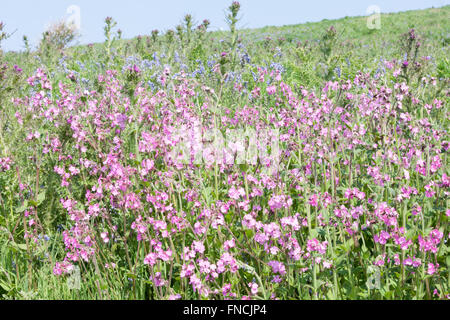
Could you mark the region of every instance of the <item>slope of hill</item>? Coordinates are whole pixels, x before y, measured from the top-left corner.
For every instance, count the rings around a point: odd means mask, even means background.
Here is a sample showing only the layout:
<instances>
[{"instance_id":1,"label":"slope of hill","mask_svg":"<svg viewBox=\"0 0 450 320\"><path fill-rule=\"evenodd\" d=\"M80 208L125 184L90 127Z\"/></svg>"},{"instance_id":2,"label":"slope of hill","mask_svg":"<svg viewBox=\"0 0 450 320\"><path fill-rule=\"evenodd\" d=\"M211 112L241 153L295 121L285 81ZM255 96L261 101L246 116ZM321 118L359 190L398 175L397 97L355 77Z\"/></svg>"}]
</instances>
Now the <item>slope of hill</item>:
<instances>
[{"instance_id":1,"label":"slope of hill","mask_svg":"<svg viewBox=\"0 0 450 320\"><path fill-rule=\"evenodd\" d=\"M318 299L449 299L449 159L449 7L382 15L380 30L368 29L365 16L290 26L235 31L239 3L234 1L229 8L230 32L207 32L208 21L193 27L190 15L175 30L124 40L112 18L105 19L105 43L67 47L67 28L51 29L37 50L0 53L0 299L272 299L295 300Z\"/></svg>"}]
</instances>

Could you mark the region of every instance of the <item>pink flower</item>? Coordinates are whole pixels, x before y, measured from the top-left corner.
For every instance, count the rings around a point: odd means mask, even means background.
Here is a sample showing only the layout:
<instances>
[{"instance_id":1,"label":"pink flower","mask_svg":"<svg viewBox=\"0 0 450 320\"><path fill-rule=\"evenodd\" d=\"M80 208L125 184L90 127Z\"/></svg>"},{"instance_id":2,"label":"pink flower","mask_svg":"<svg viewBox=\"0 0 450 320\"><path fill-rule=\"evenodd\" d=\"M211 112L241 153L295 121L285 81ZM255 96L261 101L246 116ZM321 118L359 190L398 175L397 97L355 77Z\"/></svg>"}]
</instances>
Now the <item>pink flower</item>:
<instances>
[{"instance_id":1,"label":"pink flower","mask_svg":"<svg viewBox=\"0 0 450 320\"><path fill-rule=\"evenodd\" d=\"M394 257L394 264L396 265L400 265L400 259L398 254L395 254Z\"/></svg>"},{"instance_id":2,"label":"pink flower","mask_svg":"<svg viewBox=\"0 0 450 320\"><path fill-rule=\"evenodd\" d=\"M267 263L267 264L272 267L272 272L276 273L280 273L278 274L282 275L286 274L286 269L283 263L282 263L278 261L271 261Z\"/></svg>"},{"instance_id":3,"label":"pink flower","mask_svg":"<svg viewBox=\"0 0 450 320\"><path fill-rule=\"evenodd\" d=\"M259 284L254 283L250 283L249 286L251 289L251 294L253 295L257 295L259 286L257 285Z\"/></svg>"},{"instance_id":4,"label":"pink flower","mask_svg":"<svg viewBox=\"0 0 450 320\"><path fill-rule=\"evenodd\" d=\"M289 196L283 195L273 195L269 201L268 200L268 205L269 205L272 211L283 208L288 208L292 205L293 201L292 200Z\"/></svg>"},{"instance_id":5,"label":"pink flower","mask_svg":"<svg viewBox=\"0 0 450 320\"><path fill-rule=\"evenodd\" d=\"M4 172L10 170L12 161L10 161L12 160L8 157L4 158L0 158L0 172Z\"/></svg>"},{"instance_id":6,"label":"pink flower","mask_svg":"<svg viewBox=\"0 0 450 320\"><path fill-rule=\"evenodd\" d=\"M150 276L150 281L152 281L155 286L158 287L164 286L166 283L166 282L162 277L161 272L156 272L154 276L155 277Z\"/></svg>"},{"instance_id":7,"label":"pink flower","mask_svg":"<svg viewBox=\"0 0 450 320\"><path fill-rule=\"evenodd\" d=\"M101 237L104 243L108 243L109 242L108 233L106 232L102 232L101 235Z\"/></svg>"},{"instance_id":8,"label":"pink flower","mask_svg":"<svg viewBox=\"0 0 450 320\"><path fill-rule=\"evenodd\" d=\"M414 216L420 213L422 210L421 206L417 205L412 209L411 213L414 215Z\"/></svg>"},{"instance_id":9,"label":"pink flower","mask_svg":"<svg viewBox=\"0 0 450 320\"><path fill-rule=\"evenodd\" d=\"M318 205L318 195L316 194L312 195L311 195L309 199L309 204L314 207L317 207Z\"/></svg>"},{"instance_id":10,"label":"pink flower","mask_svg":"<svg viewBox=\"0 0 450 320\"><path fill-rule=\"evenodd\" d=\"M231 288L231 284L225 284L222 288L222 292L223 296L225 296L230 292Z\"/></svg>"},{"instance_id":11,"label":"pink flower","mask_svg":"<svg viewBox=\"0 0 450 320\"><path fill-rule=\"evenodd\" d=\"M53 270L54 275L59 275L66 274L70 272L74 269L74 265L66 261L62 261L64 262L56 262L56 263Z\"/></svg>"},{"instance_id":12,"label":"pink flower","mask_svg":"<svg viewBox=\"0 0 450 320\"><path fill-rule=\"evenodd\" d=\"M269 86L268 88L267 86L267 90L266 88L268 94L271 95L275 94L276 92L276 86Z\"/></svg>"},{"instance_id":13,"label":"pink flower","mask_svg":"<svg viewBox=\"0 0 450 320\"><path fill-rule=\"evenodd\" d=\"M412 259L409 257L407 258L403 261L403 264L407 266L411 266L412 264Z\"/></svg>"},{"instance_id":14,"label":"pink flower","mask_svg":"<svg viewBox=\"0 0 450 320\"><path fill-rule=\"evenodd\" d=\"M374 235L374 241L384 245L390 237L390 234L387 232L383 230L382 230L379 236L378 235Z\"/></svg>"},{"instance_id":15,"label":"pink flower","mask_svg":"<svg viewBox=\"0 0 450 320\"><path fill-rule=\"evenodd\" d=\"M205 247L202 242L198 241L193 241L192 246L193 250L198 253L203 254L205 250Z\"/></svg>"},{"instance_id":16,"label":"pink flower","mask_svg":"<svg viewBox=\"0 0 450 320\"><path fill-rule=\"evenodd\" d=\"M434 265L433 263L429 263L428 266L427 274L432 275L435 273L436 273L437 269L439 268L439 264Z\"/></svg>"},{"instance_id":17,"label":"pink flower","mask_svg":"<svg viewBox=\"0 0 450 320\"><path fill-rule=\"evenodd\" d=\"M227 251L231 248L235 247L235 240L233 239L229 240L226 240L224 243L224 250Z\"/></svg>"},{"instance_id":18,"label":"pink flower","mask_svg":"<svg viewBox=\"0 0 450 320\"><path fill-rule=\"evenodd\" d=\"M377 257L375 262L373 263L378 266L383 266L385 263L385 257L384 255L382 256Z\"/></svg>"},{"instance_id":19,"label":"pink flower","mask_svg":"<svg viewBox=\"0 0 450 320\"><path fill-rule=\"evenodd\" d=\"M155 253L149 253L144 259L144 264L152 266L156 264L156 260L157 258Z\"/></svg>"},{"instance_id":20,"label":"pink flower","mask_svg":"<svg viewBox=\"0 0 450 320\"><path fill-rule=\"evenodd\" d=\"M422 264L420 259L415 257L414 255L414 260L412 262L412 266L417 268L418 267Z\"/></svg>"},{"instance_id":21,"label":"pink flower","mask_svg":"<svg viewBox=\"0 0 450 320\"><path fill-rule=\"evenodd\" d=\"M238 189L233 186L229 189L228 195L231 196L229 197L235 200L238 200L240 196L244 196L245 194L245 190L241 187Z\"/></svg>"}]
</instances>

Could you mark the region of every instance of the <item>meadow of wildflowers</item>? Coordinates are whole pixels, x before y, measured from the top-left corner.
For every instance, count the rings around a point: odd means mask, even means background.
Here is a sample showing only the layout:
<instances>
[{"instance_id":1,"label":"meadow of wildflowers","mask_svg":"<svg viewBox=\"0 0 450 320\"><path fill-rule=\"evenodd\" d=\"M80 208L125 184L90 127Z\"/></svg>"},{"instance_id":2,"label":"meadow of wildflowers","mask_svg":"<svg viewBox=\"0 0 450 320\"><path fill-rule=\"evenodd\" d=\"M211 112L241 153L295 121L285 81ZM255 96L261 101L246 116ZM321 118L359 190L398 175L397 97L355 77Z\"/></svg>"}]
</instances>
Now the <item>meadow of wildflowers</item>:
<instances>
[{"instance_id":1,"label":"meadow of wildflowers","mask_svg":"<svg viewBox=\"0 0 450 320\"><path fill-rule=\"evenodd\" d=\"M299 27L267 28L263 30L237 30L240 5L234 1L227 11L230 32L210 32L208 19L198 23L188 14L177 28L125 41L112 18L105 19L105 43L62 48L45 40L38 50L0 53L0 297L9 299L449 299L449 148L449 7L385 16L394 22L379 30L364 30L365 19L350 18ZM344 32L345 25L359 27L361 34ZM7 37L6 26L0 25L0 41Z\"/></svg>"}]
</instances>

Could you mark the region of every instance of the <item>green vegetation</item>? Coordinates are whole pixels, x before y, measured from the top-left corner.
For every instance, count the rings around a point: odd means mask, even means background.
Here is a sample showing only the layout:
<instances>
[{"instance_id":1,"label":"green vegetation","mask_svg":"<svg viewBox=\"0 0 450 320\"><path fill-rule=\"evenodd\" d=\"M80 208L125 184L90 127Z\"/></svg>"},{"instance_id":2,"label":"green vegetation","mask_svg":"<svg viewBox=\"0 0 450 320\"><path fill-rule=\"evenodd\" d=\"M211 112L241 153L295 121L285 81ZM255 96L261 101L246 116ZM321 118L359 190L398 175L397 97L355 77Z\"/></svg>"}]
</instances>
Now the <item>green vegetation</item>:
<instances>
[{"instance_id":1,"label":"green vegetation","mask_svg":"<svg viewBox=\"0 0 450 320\"><path fill-rule=\"evenodd\" d=\"M105 18L105 43L68 46L77 37L74 30L60 23L44 35L38 49L32 49L25 38L23 52L0 52L0 298L5 299L383 299L449 299L449 168L448 163L450 6L381 15L381 30L366 28L367 17L352 17L297 25L246 30L239 30L239 3L233 2L227 14L230 32L210 32L208 19L196 25L189 14L172 31L153 31L133 39L124 39L113 18ZM202 139L209 142L230 131L280 132L280 159L276 158L276 146L255 163L224 164L214 151L203 149L203 162L185 161L175 152L177 144L194 130L194 123L213 135ZM259 138L230 146L233 160L239 147L247 151L264 140ZM8 37L7 26L0 24L0 43ZM76 269L80 270L80 288L76 288ZM275 173L264 171L278 162ZM375 287L366 284L375 276Z\"/></svg>"}]
</instances>

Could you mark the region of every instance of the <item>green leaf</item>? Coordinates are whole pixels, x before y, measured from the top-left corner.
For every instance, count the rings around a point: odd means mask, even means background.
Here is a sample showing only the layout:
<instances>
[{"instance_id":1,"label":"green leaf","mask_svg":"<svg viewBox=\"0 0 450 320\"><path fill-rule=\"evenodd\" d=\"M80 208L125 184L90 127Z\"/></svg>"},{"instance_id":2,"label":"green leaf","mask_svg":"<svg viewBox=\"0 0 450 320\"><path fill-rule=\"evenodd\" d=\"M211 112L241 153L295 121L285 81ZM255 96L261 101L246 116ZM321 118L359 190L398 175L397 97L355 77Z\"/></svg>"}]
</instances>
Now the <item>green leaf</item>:
<instances>
[{"instance_id":1,"label":"green leaf","mask_svg":"<svg viewBox=\"0 0 450 320\"><path fill-rule=\"evenodd\" d=\"M253 239L254 231L252 230L247 230L245 231L247 238L251 239L252 237Z\"/></svg>"},{"instance_id":2,"label":"green leaf","mask_svg":"<svg viewBox=\"0 0 450 320\"><path fill-rule=\"evenodd\" d=\"M28 200L25 200L22 206L16 209L16 213L23 213L26 209L27 211L28 205Z\"/></svg>"},{"instance_id":3,"label":"green leaf","mask_svg":"<svg viewBox=\"0 0 450 320\"><path fill-rule=\"evenodd\" d=\"M10 248L14 249L15 251L19 250L26 251L27 249L27 248L26 244L18 244L14 242L10 242Z\"/></svg>"},{"instance_id":4,"label":"green leaf","mask_svg":"<svg viewBox=\"0 0 450 320\"><path fill-rule=\"evenodd\" d=\"M316 229L312 229L310 233L310 237L311 239L313 238L317 238L317 237L319 234L317 230Z\"/></svg>"},{"instance_id":5,"label":"green leaf","mask_svg":"<svg viewBox=\"0 0 450 320\"><path fill-rule=\"evenodd\" d=\"M137 276L135 274L131 273L127 273L127 278L136 279L137 279Z\"/></svg>"},{"instance_id":6,"label":"green leaf","mask_svg":"<svg viewBox=\"0 0 450 320\"><path fill-rule=\"evenodd\" d=\"M36 201L32 200L30 200L29 203L31 206L36 207L37 207L38 203Z\"/></svg>"},{"instance_id":7,"label":"green leaf","mask_svg":"<svg viewBox=\"0 0 450 320\"><path fill-rule=\"evenodd\" d=\"M22 250L25 251L27 250L27 248L26 244L17 244L17 247Z\"/></svg>"},{"instance_id":8,"label":"green leaf","mask_svg":"<svg viewBox=\"0 0 450 320\"><path fill-rule=\"evenodd\" d=\"M1 280L0 285L5 291L9 292L11 289L11 287L3 281L2 282Z\"/></svg>"}]
</instances>

